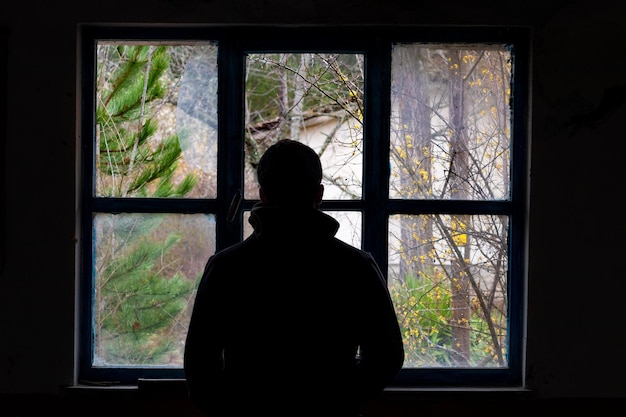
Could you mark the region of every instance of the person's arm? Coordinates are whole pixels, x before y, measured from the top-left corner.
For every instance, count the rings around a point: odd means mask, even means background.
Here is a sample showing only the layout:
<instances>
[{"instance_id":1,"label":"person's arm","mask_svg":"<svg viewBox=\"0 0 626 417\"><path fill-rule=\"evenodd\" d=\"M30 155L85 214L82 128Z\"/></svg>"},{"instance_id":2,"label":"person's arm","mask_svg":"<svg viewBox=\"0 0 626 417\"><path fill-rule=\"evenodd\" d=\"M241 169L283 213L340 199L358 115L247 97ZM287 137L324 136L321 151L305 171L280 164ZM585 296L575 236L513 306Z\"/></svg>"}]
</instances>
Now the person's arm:
<instances>
[{"instance_id":1,"label":"person's arm","mask_svg":"<svg viewBox=\"0 0 626 417\"><path fill-rule=\"evenodd\" d=\"M215 284L220 281L219 274L211 258L206 266L198 288L189 325L185 344L184 359L184 370L189 396L192 402L207 415L214 416L220 416L220 401L223 397L220 392L220 388L223 387L222 372L224 363L223 358L223 317L220 313L219 290Z\"/></svg>"},{"instance_id":2,"label":"person's arm","mask_svg":"<svg viewBox=\"0 0 626 417\"><path fill-rule=\"evenodd\" d=\"M356 379L358 400L362 405L381 392L394 378L401 369L404 361L404 350L401 332L393 304L383 276L374 260L369 258L370 266L365 278L366 285L364 299L368 301L365 310L363 328L363 337L360 349L360 359L357 365L357 374Z\"/></svg>"}]
</instances>

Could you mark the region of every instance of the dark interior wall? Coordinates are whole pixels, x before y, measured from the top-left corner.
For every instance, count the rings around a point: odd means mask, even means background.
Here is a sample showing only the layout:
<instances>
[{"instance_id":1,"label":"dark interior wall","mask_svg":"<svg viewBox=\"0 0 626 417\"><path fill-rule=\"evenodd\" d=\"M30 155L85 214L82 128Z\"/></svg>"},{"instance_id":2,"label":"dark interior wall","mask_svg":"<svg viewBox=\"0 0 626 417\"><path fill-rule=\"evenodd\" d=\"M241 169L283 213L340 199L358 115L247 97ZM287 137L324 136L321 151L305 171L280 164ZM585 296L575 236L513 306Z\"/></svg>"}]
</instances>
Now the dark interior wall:
<instances>
[{"instance_id":1,"label":"dark interior wall","mask_svg":"<svg viewBox=\"0 0 626 417\"><path fill-rule=\"evenodd\" d=\"M626 224L621 201L625 195L626 171L623 164L626 79L622 44L626 37L626 8L621 1L565 1L561 0L501 1L315 0L295 1L203 0L45 1L4 1L0 3L0 28L6 33L7 65L7 105L2 164L5 194L2 203L4 239L0 265L0 395L53 395L73 381L75 316L75 258L76 196L78 152L76 86L77 24L81 22L176 23L247 23L320 24L376 24L528 25L533 34L530 192L528 270L527 383L537 398L626 398L626 371L625 338L622 322L626 278L622 261L626 243Z\"/></svg>"}]
</instances>

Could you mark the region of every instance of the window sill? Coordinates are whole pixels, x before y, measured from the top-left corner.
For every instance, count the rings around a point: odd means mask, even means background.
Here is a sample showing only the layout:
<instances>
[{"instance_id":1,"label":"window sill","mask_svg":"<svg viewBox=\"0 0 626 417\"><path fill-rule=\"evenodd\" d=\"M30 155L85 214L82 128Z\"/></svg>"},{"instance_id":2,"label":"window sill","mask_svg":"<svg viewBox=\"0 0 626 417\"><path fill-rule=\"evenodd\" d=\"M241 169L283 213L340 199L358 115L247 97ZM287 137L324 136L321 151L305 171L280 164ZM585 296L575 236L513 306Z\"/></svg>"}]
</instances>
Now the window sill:
<instances>
[{"instance_id":1,"label":"window sill","mask_svg":"<svg viewBox=\"0 0 626 417\"><path fill-rule=\"evenodd\" d=\"M526 400L534 397L533 391L520 387L500 387L488 388L464 387L442 388L402 387L391 386L387 388L381 396L381 400L394 402L434 400L473 400ZM187 398L186 383L184 379L140 379L136 385L118 385L114 383L92 383L86 382L63 388L63 394L69 397L79 398L90 397L133 398L157 397L162 398Z\"/></svg>"},{"instance_id":2,"label":"window sill","mask_svg":"<svg viewBox=\"0 0 626 417\"><path fill-rule=\"evenodd\" d=\"M394 401L433 400L473 400L525 400L534 398L534 391L520 387L435 387L431 388L423 387L397 387L393 386L386 389L381 397L384 400Z\"/></svg>"}]
</instances>

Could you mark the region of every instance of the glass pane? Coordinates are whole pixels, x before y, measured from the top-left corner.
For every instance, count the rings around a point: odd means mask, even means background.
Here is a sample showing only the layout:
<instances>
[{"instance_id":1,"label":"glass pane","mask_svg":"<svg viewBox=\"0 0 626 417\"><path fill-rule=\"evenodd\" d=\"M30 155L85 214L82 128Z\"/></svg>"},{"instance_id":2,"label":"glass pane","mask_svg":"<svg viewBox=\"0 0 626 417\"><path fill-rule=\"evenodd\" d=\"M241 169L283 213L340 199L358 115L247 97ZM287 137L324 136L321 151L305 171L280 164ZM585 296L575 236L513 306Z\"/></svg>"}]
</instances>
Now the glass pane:
<instances>
[{"instance_id":1,"label":"glass pane","mask_svg":"<svg viewBox=\"0 0 626 417\"><path fill-rule=\"evenodd\" d=\"M508 200L510 196L511 136L511 53L506 46L486 46L480 49L461 49L453 47L416 44L395 44L392 55L392 89L390 165L390 198L415 199Z\"/></svg>"},{"instance_id":2,"label":"glass pane","mask_svg":"<svg viewBox=\"0 0 626 417\"><path fill-rule=\"evenodd\" d=\"M361 199L362 174L363 126L364 56L357 54L306 54L249 54L246 61L245 112L245 153L246 169L244 197L248 199L258 199L255 167L263 153L270 145L281 139L289 138L306 143L318 152L322 161L326 199Z\"/></svg>"},{"instance_id":3,"label":"glass pane","mask_svg":"<svg viewBox=\"0 0 626 417\"><path fill-rule=\"evenodd\" d=\"M442 367L470 367L474 368L507 367L508 303L507 283L508 271L508 218L503 216L469 215L398 215L390 217L389 262L389 286L403 332L406 355L404 368Z\"/></svg>"},{"instance_id":4,"label":"glass pane","mask_svg":"<svg viewBox=\"0 0 626 417\"><path fill-rule=\"evenodd\" d=\"M93 230L94 254L95 258L93 278L94 297L93 318L94 350L93 365L101 367L123 365L182 367L183 346L195 293L195 288L209 257L215 250L215 220L213 215L193 214L113 214L99 213L94 216Z\"/></svg>"},{"instance_id":5,"label":"glass pane","mask_svg":"<svg viewBox=\"0 0 626 417\"><path fill-rule=\"evenodd\" d=\"M340 228L336 235L337 238L357 248L361 248L361 221L362 217L360 212L349 212L330 211L326 212L340 223ZM248 222L250 211L243 211L244 231L244 239L251 235L253 231L252 227Z\"/></svg>"},{"instance_id":6,"label":"glass pane","mask_svg":"<svg viewBox=\"0 0 626 417\"><path fill-rule=\"evenodd\" d=\"M340 227L336 235L337 238L357 248L361 249L362 223L362 217L361 212L347 211L326 211L324 212L339 221Z\"/></svg>"},{"instance_id":7,"label":"glass pane","mask_svg":"<svg viewBox=\"0 0 626 417\"><path fill-rule=\"evenodd\" d=\"M94 147L95 196L106 197L213 198L216 194L217 138L217 48L215 44L172 45L118 44L99 42L97 48L96 115L96 143Z\"/></svg>"}]
</instances>

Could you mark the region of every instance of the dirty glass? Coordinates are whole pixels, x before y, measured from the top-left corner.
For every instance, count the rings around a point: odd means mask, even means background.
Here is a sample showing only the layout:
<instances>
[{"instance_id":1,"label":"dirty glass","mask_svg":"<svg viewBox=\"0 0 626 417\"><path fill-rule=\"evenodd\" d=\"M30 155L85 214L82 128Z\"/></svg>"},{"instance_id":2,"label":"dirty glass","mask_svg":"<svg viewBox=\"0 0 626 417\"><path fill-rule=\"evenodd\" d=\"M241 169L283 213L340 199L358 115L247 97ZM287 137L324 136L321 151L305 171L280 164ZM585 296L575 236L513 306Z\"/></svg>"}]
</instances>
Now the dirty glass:
<instances>
[{"instance_id":1,"label":"dirty glass","mask_svg":"<svg viewBox=\"0 0 626 417\"><path fill-rule=\"evenodd\" d=\"M507 46L471 49L465 49L441 45L412 44L395 44L392 56L392 88L390 164L391 169L389 198L420 199L507 200L510 196L511 162L511 83L512 69L511 54Z\"/></svg>"},{"instance_id":2,"label":"dirty glass","mask_svg":"<svg viewBox=\"0 0 626 417\"><path fill-rule=\"evenodd\" d=\"M451 367L455 368L508 367L509 301L509 215L465 214L457 205L455 214L448 212L450 206L431 204L440 200L504 202L510 200L512 147L511 89L512 69L511 52L506 45L484 45L480 47L409 43L394 45L392 54L389 176L389 198L415 201L389 217L388 266L389 285L403 332L406 355L404 368ZM419 200L428 200L430 213L423 213Z\"/></svg>"},{"instance_id":3,"label":"dirty glass","mask_svg":"<svg viewBox=\"0 0 626 417\"><path fill-rule=\"evenodd\" d=\"M95 213L93 225L93 249L94 258L93 281L93 321L94 347L93 364L99 367L136 365L157 366L182 366L183 347L195 293L195 285L203 270L208 257L215 252L215 216L200 214L153 214L141 213L123 214Z\"/></svg>"},{"instance_id":4,"label":"dirty glass","mask_svg":"<svg viewBox=\"0 0 626 417\"><path fill-rule=\"evenodd\" d=\"M94 165L95 195L99 197L141 197L176 198L216 197L217 139L217 48L215 44L157 45L100 42L97 47L96 112L95 129L96 137Z\"/></svg>"},{"instance_id":5,"label":"dirty glass","mask_svg":"<svg viewBox=\"0 0 626 417\"><path fill-rule=\"evenodd\" d=\"M278 140L288 138L306 143L318 153L322 162L325 199L358 199L362 198L363 158L363 138L364 56L359 54L286 53L282 54L249 54L246 58L245 101L245 158L247 170L244 187L244 197L248 199L258 199L254 167L266 149Z\"/></svg>"}]
</instances>

